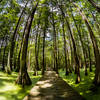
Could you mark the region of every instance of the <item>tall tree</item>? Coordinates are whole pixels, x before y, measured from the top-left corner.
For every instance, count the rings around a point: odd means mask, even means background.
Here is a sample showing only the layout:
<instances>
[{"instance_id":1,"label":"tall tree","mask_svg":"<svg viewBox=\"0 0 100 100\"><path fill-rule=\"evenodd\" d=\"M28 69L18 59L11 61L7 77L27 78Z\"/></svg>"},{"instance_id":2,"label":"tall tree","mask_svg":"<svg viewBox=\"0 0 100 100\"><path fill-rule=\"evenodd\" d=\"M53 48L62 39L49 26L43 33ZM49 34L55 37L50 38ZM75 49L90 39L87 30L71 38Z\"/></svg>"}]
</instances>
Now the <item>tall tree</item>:
<instances>
[{"instance_id":1,"label":"tall tree","mask_svg":"<svg viewBox=\"0 0 100 100\"><path fill-rule=\"evenodd\" d=\"M64 18L65 18L67 27L70 34L70 35L72 42L74 51L74 55L75 59L76 67L75 66L77 76L76 81L76 83L79 83L80 81L80 69L78 55L77 54L75 41L73 37L73 33L70 26L68 19L67 19L63 10L62 5L59 5L59 7L61 11Z\"/></svg>"},{"instance_id":2,"label":"tall tree","mask_svg":"<svg viewBox=\"0 0 100 100\"><path fill-rule=\"evenodd\" d=\"M21 64L19 75L17 80L16 81L17 84L22 84L23 86L26 85L30 85L31 83L31 81L27 71L27 67L26 64L27 66L26 59L27 55L28 41L31 28L32 23L36 9L38 5L38 1L36 5L36 6L32 8L32 12L29 16L27 22L27 26L25 28L25 37L23 43L22 51Z\"/></svg>"},{"instance_id":3,"label":"tall tree","mask_svg":"<svg viewBox=\"0 0 100 100\"><path fill-rule=\"evenodd\" d=\"M27 1L24 8L23 9L21 13L17 23L16 26L16 27L13 34L11 41L10 54L10 68L12 71L12 62L13 56L15 45L15 38L18 30L19 24L21 20L23 14L27 5L29 1Z\"/></svg>"},{"instance_id":4,"label":"tall tree","mask_svg":"<svg viewBox=\"0 0 100 100\"><path fill-rule=\"evenodd\" d=\"M5 68L5 54L7 46L7 40L5 40L5 44L4 48L3 53L2 65L2 69L4 72Z\"/></svg>"},{"instance_id":5,"label":"tall tree","mask_svg":"<svg viewBox=\"0 0 100 100\"><path fill-rule=\"evenodd\" d=\"M46 37L46 34L48 26L48 20L49 12L49 8L47 4L46 5L47 1L46 3L45 1L42 14L43 18L43 28L42 26L43 30L43 48L42 55L43 53L42 57L43 55L42 68L42 74L43 76L46 69L46 65L45 52L45 43L46 39L45 41Z\"/></svg>"},{"instance_id":6,"label":"tall tree","mask_svg":"<svg viewBox=\"0 0 100 100\"><path fill-rule=\"evenodd\" d=\"M68 68L67 55L69 54L67 54L66 41L65 28L64 22L64 18L62 16L62 24L63 34L64 46L64 50L65 58L65 62L66 74L64 75L68 75L69 74L68 69Z\"/></svg>"},{"instance_id":7,"label":"tall tree","mask_svg":"<svg viewBox=\"0 0 100 100\"><path fill-rule=\"evenodd\" d=\"M53 7L52 10L52 20L53 32L53 40L54 52L54 69L58 75L58 68L57 55L57 38L56 34L57 36L56 32L55 21L53 11Z\"/></svg>"},{"instance_id":8,"label":"tall tree","mask_svg":"<svg viewBox=\"0 0 100 100\"><path fill-rule=\"evenodd\" d=\"M83 9L80 9L74 2L73 4L77 9L80 13L80 14L85 22L86 25L89 32L90 36L93 46L95 58L96 64L96 68L95 75L94 82L96 85L100 85L100 53L98 47L97 42L92 29L86 16L82 10Z\"/></svg>"},{"instance_id":9,"label":"tall tree","mask_svg":"<svg viewBox=\"0 0 100 100\"><path fill-rule=\"evenodd\" d=\"M39 68L38 55L38 40L39 32L38 34L39 30L38 32L39 26L39 24L37 30L37 31L35 39L35 71L34 75L35 75L39 74L36 72L40 69Z\"/></svg>"},{"instance_id":10,"label":"tall tree","mask_svg":"<svg viewBox=\"0 0 100 100\"><path fill-rule=\"evenodd\" d=\"M75 19L73 15L72 8L70 7L71 12L72 14L72 18L74 22L79 36L82 47L83 51L84 58L85 64L85 75L88 75L87 70L87 66L88 68L86 60L86 52L82 38L81 33L81 31L79 29Z\"/></svg>"}]
</instances>

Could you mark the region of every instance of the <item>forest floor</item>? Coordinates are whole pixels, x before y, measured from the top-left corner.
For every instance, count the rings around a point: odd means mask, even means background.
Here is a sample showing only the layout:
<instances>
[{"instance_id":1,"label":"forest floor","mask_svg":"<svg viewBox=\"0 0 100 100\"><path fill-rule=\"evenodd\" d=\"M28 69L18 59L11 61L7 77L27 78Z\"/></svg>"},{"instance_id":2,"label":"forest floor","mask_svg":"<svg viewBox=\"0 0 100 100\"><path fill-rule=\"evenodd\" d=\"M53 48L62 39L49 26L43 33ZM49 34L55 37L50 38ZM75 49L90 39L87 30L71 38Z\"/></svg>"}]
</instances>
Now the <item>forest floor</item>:
<instances>
[{"instance_id":1,"label":"forest floor","mask_svg":"<svg viewBox=\"0 0 100 100\"><path fill-rule=\"evenodd\" d=\"M13 71L11 75L6 74L8 73L2 72L0 70L0 100L21 100L29 93L31 88L35 85L40 78L41 77L40 73L38 76L33 76L33 73L35 72L29 72L29 75L32 81L32 85L28 86L25 86L23 89L22 86L15 84L15 80L17 79L18 73L14 72Z\"/></svg>"},{"instance_id":2,"label":"forest floor","mask_svg":"<svg viewBox=\"0 0 100 100\"><path fill-rule=\"evenodd\" d=\"M75 84L76 78L76 74L75 76L74 72L70 73L67 77L65 74L65 70L60 70L59 73L60 77L62 77L64 81L65 81L74 89L87 100L100 100L100 87L95 87L93 83L93 81L95 74L95 68L96 67L92 66L92 71L91 73L88 68L88 72L88 76L85 76L84 69L80 69L81 81L79 84Z\"/></svg>"},{"instance_id":3,"label":"forest floor","mask_svg":"<svg viewBox=\"0 0 100 100\"><path fill-rule=\"evenodd\" d=\"M22 100L85 100L82 96L77 93L79 92L77 92L70 86L60 77L53 71L48 71L46 72L45 72L44 76L41 78L40 79L36 84L31 90L30 93Z\"/></svg>"},{"instance_id":4,"label":"forest floor","mask_svg":"<svg viewBox=\"0 0 100 100\"><path fill-rule=\"evenodd\" d=\"M13 71L11 75L9 75L4 72L0 71L0 100L23 100L23 99L30 91L40 79L41 78L41 74L40 70L38 73L40 74L37 76L33 76L34 71L33 73L33 71L29 72L30 77L32 81L32 85L30 86L25 86L23 89L22 86L15 84L15 81L18 75L18 73L14 72ZM69 74L68 76L65 76L65 70L59 70L59 76L62 77L63 80L65 81L75 90L87 100L100 100L100 87L98 87L98 88L94 90L90 90L91 86L93 86L92 82L94 78L95 67L93 67L93 71L91 72L90 73L88 68L88 76L85 76L84 73L84 69L80 69L81 78L81 82L79 84L75 84L76 76L74 73L74 72Z\"/></svg>"}]
</instances>

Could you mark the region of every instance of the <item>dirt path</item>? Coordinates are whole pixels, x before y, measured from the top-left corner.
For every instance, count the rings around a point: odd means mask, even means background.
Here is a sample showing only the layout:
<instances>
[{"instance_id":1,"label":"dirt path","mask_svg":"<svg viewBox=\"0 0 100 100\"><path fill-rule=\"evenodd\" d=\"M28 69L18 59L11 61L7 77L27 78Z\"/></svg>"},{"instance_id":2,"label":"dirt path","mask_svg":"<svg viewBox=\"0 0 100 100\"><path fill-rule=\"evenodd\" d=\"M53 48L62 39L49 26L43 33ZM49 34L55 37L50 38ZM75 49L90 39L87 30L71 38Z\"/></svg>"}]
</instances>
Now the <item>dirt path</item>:
<instances>
[{"instance_id":1,"label":"dirt path","mask_svg":"<svg viewBox=\"0 0 100 100\"><path fill-rule=\"evenodd\" d=\"M32 89L29 94L30 95L28 95L22 100L86 100L81 96L71 87L61 78L53 71L47 71L45 74L37 83Z\"/></svg>"}]
</instances>

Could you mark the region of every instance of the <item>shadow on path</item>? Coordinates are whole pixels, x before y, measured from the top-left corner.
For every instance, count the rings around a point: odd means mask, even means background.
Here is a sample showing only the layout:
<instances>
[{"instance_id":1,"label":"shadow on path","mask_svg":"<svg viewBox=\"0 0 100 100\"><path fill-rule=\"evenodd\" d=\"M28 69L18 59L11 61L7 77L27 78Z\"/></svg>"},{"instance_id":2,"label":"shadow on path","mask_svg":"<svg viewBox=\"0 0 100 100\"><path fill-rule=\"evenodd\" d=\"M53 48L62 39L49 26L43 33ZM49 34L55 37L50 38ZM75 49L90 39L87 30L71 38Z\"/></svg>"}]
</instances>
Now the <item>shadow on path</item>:
<instances>
[{"instance_id":1,"label":"shadow on path","mask_svg":"<svg viewBox=\"0 0 100 100\"><path fill-rule=\"evenodd\" d=\"M45 74L37 83L31 90L29 94L30 95L28 95L22 100L86 100L81 96L71 87L61 78L53 71L47 71Z\"/></svg>"}]
</instances>

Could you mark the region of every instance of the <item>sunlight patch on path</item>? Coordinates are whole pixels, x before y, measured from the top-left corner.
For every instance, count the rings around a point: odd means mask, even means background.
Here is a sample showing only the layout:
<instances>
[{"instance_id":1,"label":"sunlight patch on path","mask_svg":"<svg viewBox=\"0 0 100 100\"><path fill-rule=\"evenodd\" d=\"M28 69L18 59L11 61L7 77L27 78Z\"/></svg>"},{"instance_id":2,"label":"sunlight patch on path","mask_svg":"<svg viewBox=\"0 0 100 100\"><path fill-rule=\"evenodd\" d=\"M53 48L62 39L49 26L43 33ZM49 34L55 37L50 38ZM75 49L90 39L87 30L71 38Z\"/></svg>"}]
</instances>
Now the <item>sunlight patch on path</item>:
<instances>
[{"instance_id":1,"label":"sunlight patch on path","mask_svg":"<svg viewBox=\"0 0 100 100\"><path fill-rule=\"evenodd\" d=\"M61 80L63 79L59 77L58 74L57 74L53 71L47 71L45 74L37 83L32 89L30 92L23 100L83 100L85 99L81 96L71 87L63 80Z\"/></svg>"}]
</instances>

